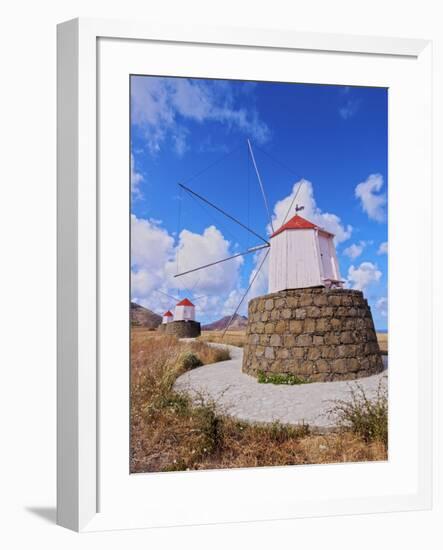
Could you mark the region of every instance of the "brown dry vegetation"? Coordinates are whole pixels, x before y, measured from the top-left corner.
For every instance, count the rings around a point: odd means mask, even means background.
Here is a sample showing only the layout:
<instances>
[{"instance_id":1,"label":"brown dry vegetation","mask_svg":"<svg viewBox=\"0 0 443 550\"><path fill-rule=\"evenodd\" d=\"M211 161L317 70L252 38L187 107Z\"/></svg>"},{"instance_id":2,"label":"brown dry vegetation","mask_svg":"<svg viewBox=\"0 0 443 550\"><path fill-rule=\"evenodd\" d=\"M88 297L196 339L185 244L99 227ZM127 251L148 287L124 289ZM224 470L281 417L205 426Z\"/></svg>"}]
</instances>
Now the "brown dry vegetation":
<instances>
[{"instance_id":1,"label":"brown dry vegetation","mask_svg":"<svg viewBox=\"0 0 443 550\"><path fill-rule=\"evenodd\" d=\"M377 338L381 352L387 354L388 352L388 333L377 333Z\"/></svg>"},{"instance_id":2,"label":"brown dry vegetation","mask_svg":"<svg viewBox=\"0 0 443 550\"><path fill-rule=\"evenodd\" d=\"M132 371L131 378L131 472L147 472L263 466L387 460L386 445L377 437L367 441L348 426L336 433L321 435L311 434L308 426L293 427L277 424L259 426L240 422L216 412L215 404L202 396L193 403L190 398L173 390L173 384L177 376L190 367L225 360L227 351L215 349L202 342L183 343L172 337L138 329L132 331L131 338Z\"/></svg>"},{"instance_id":3,"label":"brown dry vegetation","mask_svg":"<svg viewBox=\"0 0 443 550\"><path fill-rule=\"evenodd\" d=\"M246 335L245 331L238 330L232 331L228 330L223 338L223 331L202 331L201 335L198 340L205 342L209 342L222 343L239 347L244 347L246 340Z\"/></svg>"}]
</instances>

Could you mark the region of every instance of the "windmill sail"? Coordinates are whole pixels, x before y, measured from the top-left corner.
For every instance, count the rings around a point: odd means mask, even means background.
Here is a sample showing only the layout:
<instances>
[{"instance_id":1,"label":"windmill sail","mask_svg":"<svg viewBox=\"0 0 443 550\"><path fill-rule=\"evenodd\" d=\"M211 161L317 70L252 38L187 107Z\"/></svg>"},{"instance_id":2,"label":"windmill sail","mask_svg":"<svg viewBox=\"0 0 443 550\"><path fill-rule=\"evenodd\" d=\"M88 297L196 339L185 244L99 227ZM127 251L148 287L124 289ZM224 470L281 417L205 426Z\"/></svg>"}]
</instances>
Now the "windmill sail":
<instances>
[{"instance_id":1,"label":"windmill sail","mask_svg":"<svg viewBox=\"0 0 443 550\"><path fill-rule=\"evenodd\" d=\"M233 255L226 258L215 261L186 271L178 274L174 275L174 278L189 274L198 271L224 262L242 256L253 253L257 251L265 248L269 248L268 244L258 246L250 248L246 251L239 253Z\"/></svg>"},{"instance_id":2,"label":"windmill sail","mask_svg":"<svg viewBox=\"0 0 443 550\"><path fill-rule=\"evenodd\" d=\"M255 280L260 272L269 253L269 249L268 249L265 254L260 264L249 285L247 289L243 295L235 311L231 317L223 332L222 339L223 339L226 333L226 332L231 324L242 304L246 296L249 292Z\"/></svg>"}]
</instances>

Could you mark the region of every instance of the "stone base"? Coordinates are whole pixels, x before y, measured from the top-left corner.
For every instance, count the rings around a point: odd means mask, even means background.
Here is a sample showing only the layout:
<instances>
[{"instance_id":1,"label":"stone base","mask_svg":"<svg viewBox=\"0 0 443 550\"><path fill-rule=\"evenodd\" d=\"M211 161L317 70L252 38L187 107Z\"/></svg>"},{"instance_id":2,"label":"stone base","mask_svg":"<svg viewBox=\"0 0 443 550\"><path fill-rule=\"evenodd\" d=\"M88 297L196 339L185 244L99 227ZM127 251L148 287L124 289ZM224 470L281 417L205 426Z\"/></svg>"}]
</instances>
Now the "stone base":
<instances>
[{"instance_id":1,"label":"stone base","mask_svg":"<svg viewBox=\"0 0 443 550\"><path fill-rule=\"evenodd\" d=\"M244 350L242 371L257 377L258 372L293 374L309 382L348 380L369 376L382 371L383 365L370 308L361 291L342 289L328 289L321 287L287 290L255 298L249 302L247 335Z\"/></svg>"},{"instance_id":2,"label":"stone base","mask_svg":"<svg viewBox=\"0 0 443 550\"><path fill-rule=\"evenodd\" d=\"M201 330L200 323L195 321L172 321L172 322L158 325L157 331L168 335L172 335L178 338L194 338L200 336Z\"/></svg>"}]
</instances>

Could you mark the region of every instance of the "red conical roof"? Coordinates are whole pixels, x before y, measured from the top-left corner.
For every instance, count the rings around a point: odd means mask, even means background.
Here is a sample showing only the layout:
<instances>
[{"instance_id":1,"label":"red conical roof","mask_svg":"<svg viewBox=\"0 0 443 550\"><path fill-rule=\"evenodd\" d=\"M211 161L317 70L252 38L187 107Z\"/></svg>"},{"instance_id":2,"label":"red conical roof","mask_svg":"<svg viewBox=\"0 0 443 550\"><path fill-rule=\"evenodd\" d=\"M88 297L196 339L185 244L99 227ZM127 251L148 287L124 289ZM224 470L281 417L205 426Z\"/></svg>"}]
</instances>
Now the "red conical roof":
<instances>
[{"instance_id":1,"label":"red conical roof","mask_svg":"<svg viewBox=\"0 0 443 550\"><path fill-rule=\"evenodd\" d=\"M186 298L177 303L177 306L190 306L195 307L194 304L188 299Z\"/></svg>"},{"instance_id":2,"label":"red conical roof","mask_svg":"<svg viewBox=\"0 0 443 550\"><path fill-rule=\"evenodd\" d=\"M305 229L317 229L323 232L333 236L333 234L325 230L300 216L300 215L296 214L296 215L283 225L271 235L271 238L286 230Z\"/></svg>"},{"instance_id":3,"label":"red conical roof","mask_svg":"<svg viewBox=\"0 0 443 550\"><path fill-rule=\"evenodd\" d=\"M171 311L167 310L169 311L167 311L162 315L165 317L173 317L173 313L172 315Z\"/></svg>"}]
</instances>

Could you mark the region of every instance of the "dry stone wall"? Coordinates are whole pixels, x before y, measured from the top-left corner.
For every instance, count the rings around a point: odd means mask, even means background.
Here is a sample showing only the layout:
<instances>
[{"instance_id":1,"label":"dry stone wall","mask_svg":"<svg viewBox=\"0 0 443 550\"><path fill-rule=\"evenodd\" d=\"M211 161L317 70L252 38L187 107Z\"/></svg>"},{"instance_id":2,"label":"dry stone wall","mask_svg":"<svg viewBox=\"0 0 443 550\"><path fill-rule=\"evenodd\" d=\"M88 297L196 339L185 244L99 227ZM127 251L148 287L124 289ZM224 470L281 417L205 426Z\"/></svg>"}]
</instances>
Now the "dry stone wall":
<instances>
[{"instance_id":1,"label":"dry stone wall","mask_svg":"<svg viewBox=\"0 0 443 550\"><path fill-rule=\"evenodd\" d=\"M322 287L281 291L252 299L249 303L247 335L243 359L243 371L257 377L258 372L294 374L307 381L313 382L318 381L350 380L375 374L383 370L383 364L377 340L370 308L361 291L342 289L327 289Z\"/></svg>"},{"instance_id":2,"label":"dry stone wall","mask_svg":"<svg viewBox=\"0 0 443 550\"><path fill-rule=\"evenodd\" d=\"M200 323L195 321L173 321L169 323L159 325L158 331L166 334L175 336L178 338L194 338L200 336L201 330Z\"/></svg>"}]
</instances>

